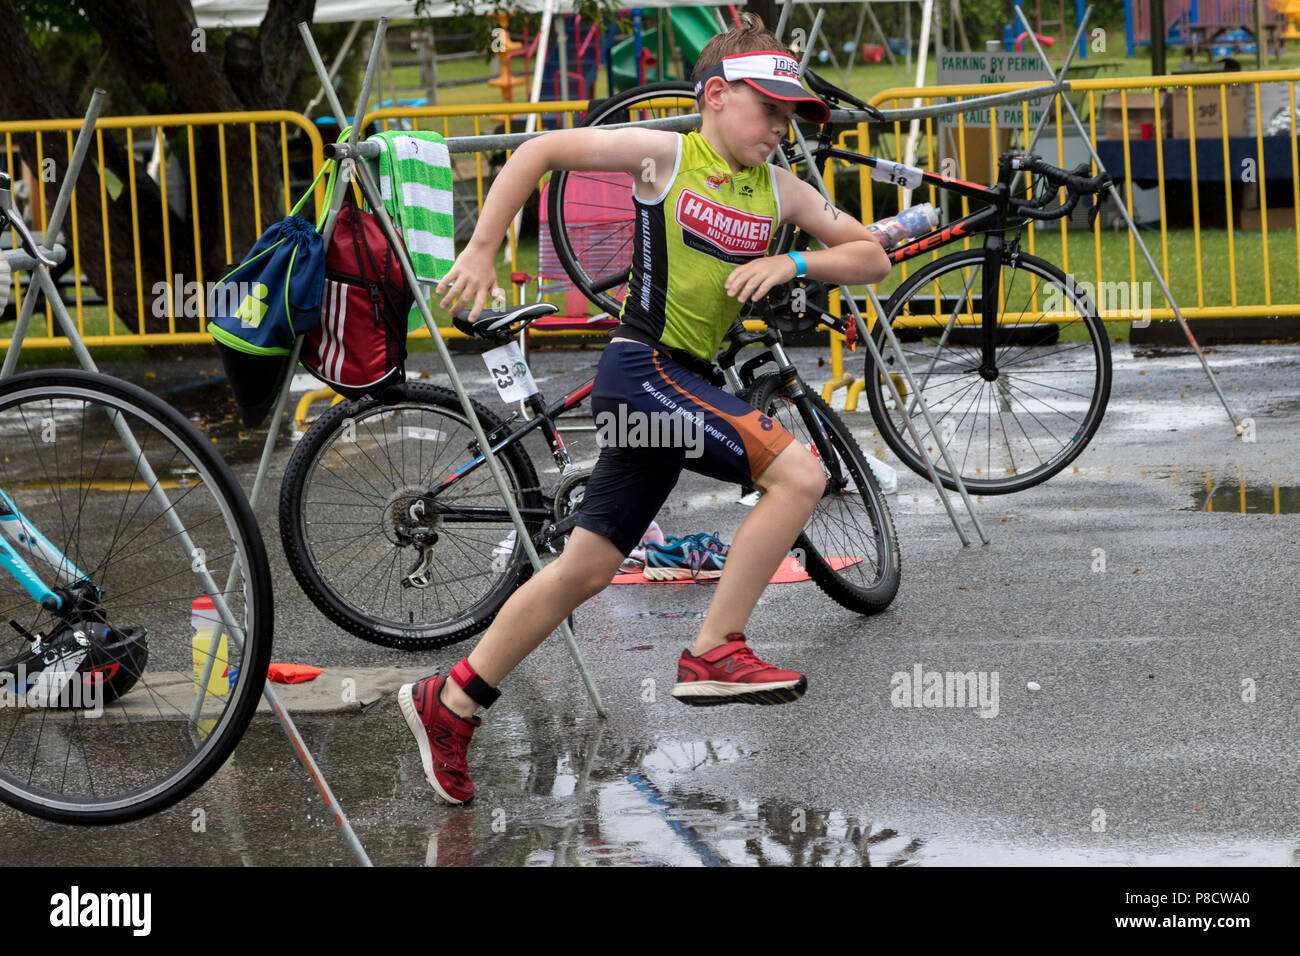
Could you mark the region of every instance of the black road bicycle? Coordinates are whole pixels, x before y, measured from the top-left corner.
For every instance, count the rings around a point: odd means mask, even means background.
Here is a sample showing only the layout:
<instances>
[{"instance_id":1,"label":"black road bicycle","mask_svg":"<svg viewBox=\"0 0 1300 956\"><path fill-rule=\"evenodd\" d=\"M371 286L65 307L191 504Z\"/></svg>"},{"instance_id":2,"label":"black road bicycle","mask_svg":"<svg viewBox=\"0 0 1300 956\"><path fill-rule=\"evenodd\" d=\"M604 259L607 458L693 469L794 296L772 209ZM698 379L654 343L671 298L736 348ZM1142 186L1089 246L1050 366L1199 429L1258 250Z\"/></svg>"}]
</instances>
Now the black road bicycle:
<instances>
[{"instance_id":1,"label":"black road bicycle","mask_svg":"<svg viewBox=\"0 0 1300 956\"><path fill-rule=\"evenodd\" d=\"M889 253L896 265L940 247L982 235L984 244L927 261L900 284L882 307L967 489L984 494L1011 493L1043 482L1078 458L1101 422L1111 387L1111 357L1105 328L1089 297L1053 263L1021 251L1019 237L1027 222L1067 217L1082 196L1100 192L1110 183L1105 173L1088 179L1086 163L1068 173L1031 154L1003 154L997 182L992 187L970 183L834 147L835 126L826 123L808 149L820 175L831 158L851 164L892 169L895 183L950 191L984 204L981 208ZM623 191L609 188L609 175L562 171L551 176L548 209L552 240L559 258L577 286L598 308L616 316L625 293L632 250L634 215L631 178ZM914 396L903 394L903 408L894 403L881 372L895 373L900 361L879 327L873 329L886 369L877 370L869 353L864 359L867 404L883 439L907 466L925 477L926 467L906 425L909 419L932 456L944 486L955 488ZM607 125L689 114L697 111L690 83L667 82L641 86L592 105L582 125ZM815 303L826 301L824 284L799 280L773 293L760 316L788 331L810 329L820 320L844 333L846 322L820 312ZM843 103L879 117L879 111L807 70L808 86L833 108ZM787 225L774 237L774 254L808 248L810 237ZM795 173L809 177L808 157L789 139L781 147ZM1013 179L1022 171L1033 175L1034 192L1028 199L1012 194ZM1067 188L1067 201L1051 208L1060 187Z\"/></svg>"},{"instance_id":2,"label":"black road bicycle","mask_svg":"<svg viewBox=\"0 0 1300 956\"><path fill-rule=\"evenodd\" d=\"M285 471L280 502L281 536L291 569L311 601L335 623L369 642L408 649L439 649L483 631L510 595L534 571L455 391L412 381L375 398L337 404L318 419L297 446ZM738 394L816 450L828 477L824 496L793 548L813 581L840 605L863 614L876 613L890 604L899 587L899 548L888 506L860 447L840 418L805 386L782 347L778 330L747 334L738 324L716 362ZM591 470L575 466L555 424L560 415L581 405L593 389L594 379L551 404L539 392L524 400L533 417L521 423L519 410L505 421L476 401L473 408L510 485L514 501L540 554L561 546L571 528ZM499 347L513 340L531 321L558 310L554 305L539 303L500 311L486 310L471 324L465 311L453 319L459 329ZM522 440L540 428L560 475L543 487ZM764 349L736 370L738 352L749 345ZM755 372L775 363L775 374Z\"/></svg>"}]
</instances>

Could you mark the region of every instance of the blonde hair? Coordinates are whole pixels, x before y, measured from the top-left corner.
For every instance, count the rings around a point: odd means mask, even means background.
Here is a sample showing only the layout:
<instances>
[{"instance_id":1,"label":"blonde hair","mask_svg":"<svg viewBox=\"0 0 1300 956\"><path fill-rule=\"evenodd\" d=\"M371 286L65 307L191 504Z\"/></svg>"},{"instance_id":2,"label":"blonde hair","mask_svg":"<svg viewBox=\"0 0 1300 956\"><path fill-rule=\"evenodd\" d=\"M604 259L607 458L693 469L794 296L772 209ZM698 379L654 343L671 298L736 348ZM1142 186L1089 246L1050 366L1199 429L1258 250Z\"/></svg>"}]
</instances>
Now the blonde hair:
<instances>
[{"instance_id":1,"label":"blonde hair","mask_svg":"<svg viewBox=\"0 0 1300 956\"><path fill-rule=\"evenodd\" d=\"M693 83L705 72L722 61L726 57L735 54L762 51L776 51L797 59L791 49L779 40L765 25L758 15L746 11L740 14L741 26L715 36L706 43L695 63L691 78ZM703 90L697 100L697 105L702 105Z\"/></svg>"}]
</instances>

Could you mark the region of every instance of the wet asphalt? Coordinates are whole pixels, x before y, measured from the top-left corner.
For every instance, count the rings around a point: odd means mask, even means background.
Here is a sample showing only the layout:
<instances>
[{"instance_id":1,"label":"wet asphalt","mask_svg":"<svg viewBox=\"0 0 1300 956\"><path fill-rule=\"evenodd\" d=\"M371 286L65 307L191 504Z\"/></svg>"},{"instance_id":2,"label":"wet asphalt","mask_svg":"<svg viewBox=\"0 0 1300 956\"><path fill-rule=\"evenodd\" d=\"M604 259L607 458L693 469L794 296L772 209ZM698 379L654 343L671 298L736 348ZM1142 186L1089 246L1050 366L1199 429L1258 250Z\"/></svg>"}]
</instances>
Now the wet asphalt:
<instances>
[{"instance_id":1,"label":"wet asphalt","mask_svg":"<svg viewBox=\"0 0 1300 956\"><path fill-rule=\"evenodd\" d=\"M760 655L809 676L804 700L782 707L685 708L670 697L677 655L693 640L712 593L708 584L611 587L577 611L577 638L610 714L598 720L557 634L503 683L503 695L473 739L468 766L480 794L469 807L442 806L423 779L419 757L391 693L328 712L303 702L298 725L372 860L378 865L657 865L1300 864L1300 644L1300 479L1300 345L1221 346L1206 352L1237 415L1254 419L1256 442L1237 439L1191 351L1115 345L1112 399L1099 432L1073 468L1026 492L976 502L990 542L962 547L931 486L905 469L890 503L902 546L902 589L886 612L863 619L836 606L810 582L769 586L747 629ZM152 819L91 831L46 823L0 807L0 860L22 862L36 845L43 864L351 865L355 860L274 717L259 715L227 765L196 795ZM275 577L277 629L273 659L327 667L323 681L395 668L444 672L473 645L414 655L365 644L330 624L297 589L279 545L275 498L292 442L286 426L273 461L271 490L257 506ZM263 434L240 428L215 356L106 368L165 396L211 435L249 488ZM687 472L658 520L668 533L716 532L728 541L747 512L733 489ZM997 708L904 707L890 690L919 667L922 672L979 672L998 680ZM543 391L555 397L594 374L598 351L539 352L532 365ZM875 432L864 403L846 418L864 449L901 468ZM476 355L455 358L475 398L501 408ZM810 384L830 378L821 349L790 351ZM595 459L592 432L568 435L575 460ZM411 366L442 382L435 355L419 355ZM545 482L549 458L536 438L530 446Z\"/></svg>"}]
</instances>

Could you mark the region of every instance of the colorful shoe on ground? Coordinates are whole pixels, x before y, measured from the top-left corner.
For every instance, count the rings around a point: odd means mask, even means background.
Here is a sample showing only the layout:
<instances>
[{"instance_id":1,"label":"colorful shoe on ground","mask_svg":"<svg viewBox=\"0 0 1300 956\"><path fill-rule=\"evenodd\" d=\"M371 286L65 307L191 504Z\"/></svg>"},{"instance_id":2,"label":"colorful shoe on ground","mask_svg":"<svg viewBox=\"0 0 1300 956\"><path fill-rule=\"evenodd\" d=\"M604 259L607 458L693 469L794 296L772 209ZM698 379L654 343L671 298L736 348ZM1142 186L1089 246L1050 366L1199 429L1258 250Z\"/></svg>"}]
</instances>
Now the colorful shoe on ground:
<instances>
[{"instance_id":1,"label":"colorful shoe on ground","mask_svg":"<svg viewBox=\"0 0 1300 956\"><path fill-rule=\"evenodd\" d=\"M674 538L662 545L648 544L646 548L646 561L643 575L648 580L659 581L715 580L720 577L725 565L725 554L704 545L694 535L686 538Z\"/></svg>"},{"instance_id":2,"label":"colorful shoe on ground","mask_svg":"<svg viewBox=\"0 0 1300 956\"><path fill-rule=\"evenodd\" d=\"M797 672L780 669L759 659L748 645L744 633L727 634L727 643L696 657L685 649L678 663L677 681L671 694L682 703L693 706L712 706L731 703L745 703L765 705L787 703L799 699L807 689L807 678Z\"/></svg>"},{"instance_id":3,"label":"colorful shoe on ground","mask_svg":"<svg viewBox=\"0 0 1300 956\"><path fill-rule=\"evenodd\" d=\"M670 541L676 541L676 538L666 538L657 522L652 521L638 544L624 560L621 570L628 571L638 571L646 564L645 547L650 544L662 545Z\"/></svg>"},{"instance_id":4,"label":"colorful shoe on ground","mask_svg":"<svg viewBox=\"0 0 1300 956\"><path fill-rule=\"evenodd\" d=\"M721 556L724 560L729 551L730 546L721 541L716 534L712 534L705 532L699 532L689 537L695 540L701 548L708 550Z\"/></svg>"},{"instance_id":5,"label":"colorful shoe on ground","mask_svg":"<svg viewBox=\"0 0 1300 956\"><path fill-rule=\"evenodd\" d=\"M439 796L448 803L463 805L474 797L475 788L467 773L467 749L474 730L482 723L478 717L467 720L454 713L442 703L439 696L446 677L437 674L413 684L402 685L398 693L398 702L406 722L417 742L426 778Z\"/></svg>"}]
</instances>

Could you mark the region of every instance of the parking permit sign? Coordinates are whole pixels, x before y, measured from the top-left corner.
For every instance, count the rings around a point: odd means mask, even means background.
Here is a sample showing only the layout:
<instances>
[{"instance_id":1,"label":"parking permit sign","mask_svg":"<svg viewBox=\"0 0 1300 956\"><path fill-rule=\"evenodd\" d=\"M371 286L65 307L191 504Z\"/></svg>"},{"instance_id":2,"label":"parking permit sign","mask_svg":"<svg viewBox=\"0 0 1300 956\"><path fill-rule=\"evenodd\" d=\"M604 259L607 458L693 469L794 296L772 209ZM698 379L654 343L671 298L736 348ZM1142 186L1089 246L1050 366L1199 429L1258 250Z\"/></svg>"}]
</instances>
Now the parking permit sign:
<instances>
[{"instance_id":1,"label":"parking permit sign","mask_svg":"<svg viewBox=\"0 0 1300 956\"><path fill-rule=\"evenodd\" d=\"M539 390L524 359L517 342L512 341L508 344L482 353L482 357L504 403L514 403L536 394Z\"/></svg>"},{"instance_id":2,"label":"parking permit sign","mask_svg":"<svg viewBox=\"0 0 1300 956\"><path fill-rule=\"evenodd\" d=\"M1038 57L1028 53L954 52L940 54L938 66L938 85L967 85L1022 82L1049 83L1055 79ZM990 113L996 111L996 125L1002 129L1011 128L1022 129L1026 124L1022 102L998 104L994 109L970 110L961 115L964 128L990 126ZM1033 127L1037 125L1050 98L1043 97L1029 101L1028 126ZM941 123L956 128L957 115L941 117ZM956 102L956 97L947 97L944 102Z\"/></svg>"}]
</instances>

